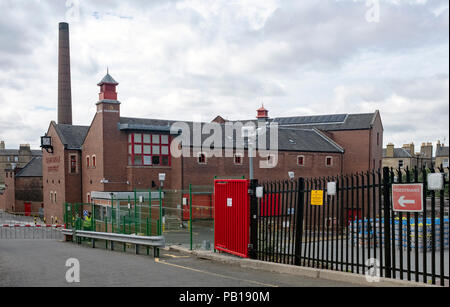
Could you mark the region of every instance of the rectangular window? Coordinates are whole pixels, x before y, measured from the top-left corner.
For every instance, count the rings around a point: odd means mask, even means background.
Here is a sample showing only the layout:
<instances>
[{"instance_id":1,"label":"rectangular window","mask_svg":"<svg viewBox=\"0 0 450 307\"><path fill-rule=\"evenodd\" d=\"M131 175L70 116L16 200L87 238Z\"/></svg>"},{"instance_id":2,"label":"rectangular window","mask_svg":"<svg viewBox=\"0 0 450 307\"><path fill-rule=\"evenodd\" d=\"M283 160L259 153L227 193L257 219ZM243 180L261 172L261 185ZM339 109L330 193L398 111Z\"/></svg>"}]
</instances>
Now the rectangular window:
<instances>
[{"instance_id":1,"label":"rectangular window","mask_svg":"<svg viewBox=\"0 0 450 307\"><path fill-rule=\"evenodd\" d=\"M134 142L137 143L142 143L142 135L137 133L135 133L134 136Z\"/></svg>"},{"instance_id":2,"label":"rectangular window","mask_svg":"<svg viewBox=\"0 0 450 307\"><path fill-rule=\"evenodd\" d=\"M77 173L77 159L76 155L71 155L70 158L70 173L73 174Z\"/></svg>"},{"instance_id":3,"label":"rectangular window","mask_svg":"<svg viewBox=\"0 0 450 307\"><path fill-rule=\"evenodd\" d=\"M298 156L297 158L297 162L298 166L304 166L305 164L305 157L303 156Z\"/></svg>"},{"instance_id":4,"label":"rectangular window","mask_svg":"<svg viewBox=\"0 0 450 307\"><path fill-rule=\"evenodd\" d=\"M161 144L168 144L169 142L169 140L168 135L162 135L161 138Z\"/></svg>"},{"instance_id":5,"label":"rectangular window","mask_svg":"<svg viewBox=\"0 0 450 307\"><path fill-rule=\"evenodd\" d=\"M403 168L404 166L404 161L403 160L399 160L398 165L399 168Z\"/></svg>"},{"instance_id":6,"label":"rectangular window","mask_svg":"<svg viewBox=\"0 0 450 307\"><path fill-rule=\"evenodd\" d=\"M449 167L449 159L444 159L443 162L443 167Z\"/></svg>"},{"instance_id":7,"label":"rectangular window","mask_svg":"<svg viewBox=\"0 0 450 307\"><path fill-rule=\"evenodd\" d=\"M152 163L151 156L147 155L149 156L145 155L144 158L144 165L148 166L153 164Z\"/></svg>"},{"instance_id":8,"label":"rectangular window","mask_svg":"<svg viewBox=\"0 0 450 307\"><path fill-rule=\"evenodd\" d=\"M158 166L160 165L165 166L170 166L170 135L147 134L131 133L128 138L128 156L129 154L128 164L132 166Z\"/></svg>"},{"instance_id":9,"label":"rectangular window","mask_svg":"<svg viewBox=\"0 0 450 307\"><path fill-rule=\"evenodd\" d=\"M237 165L242 165L243 163L242 159L242 155L240 154L235 154L234 159L234 164Z\"/></svg>"},{"instance_id":10,"label":"rectangular window","mask_svg":"<svg viewBox=\"0 0 450 307\"><path fill-rule=\"evenodd\" d=\"M198 163L201 164L206 164L206 155L203 153L199 153L198 156Z\"/></svg>"},{"instance_id":11,"label":"rectangular window","mask_svg":"<svg viewBox=\"0 0 450 307\"><path fill-rule=\"evenodd\" d=\"M333 163L333 158L331 157L326 157L326 165L327 167L331 167Z\"/></svg>"}]
</instances>

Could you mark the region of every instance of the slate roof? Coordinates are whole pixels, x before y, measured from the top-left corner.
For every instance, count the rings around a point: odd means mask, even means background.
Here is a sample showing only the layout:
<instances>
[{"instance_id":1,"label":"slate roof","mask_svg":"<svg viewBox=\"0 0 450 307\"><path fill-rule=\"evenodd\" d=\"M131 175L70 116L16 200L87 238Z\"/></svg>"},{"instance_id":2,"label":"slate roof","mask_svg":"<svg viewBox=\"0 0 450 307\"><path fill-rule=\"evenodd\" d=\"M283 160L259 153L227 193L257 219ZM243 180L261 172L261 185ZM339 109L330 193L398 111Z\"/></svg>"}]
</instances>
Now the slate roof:
<instances>
[{"instance_id":1,"label":"slate roof","mask_svg":"<svg viewBox=\"0 0 450 307\"><path fill-rule=\"evenodd\" d=\"M19 155L19 149L0 149L0 155L8 156L13 155ZM42 151L40 150L31 150L32 157L33 156L42 156Z\"/></svg>"},{"instance_id":2,"label":"slate roof","mask_svg":"<svg viewBox=\"0 0 450 307\"><path fill-rule=\"evenodd\" d=\"M115 81L109 73L108 72L98 84L100 87L103 84L109 84L118 85L119 83Z\"/></svg>"},{"instance_id":3,"label":"slate roof","mask_svg":"<svg viewBox=\"0 0 450 307\"><path fill-rule=\"evenodd\" d=\"M16 177L42 177L42 157L34 157L29 163L16 174Z\"/></svg>"},{"instance_id":4,"label":"slate roof","mask_svg":"<svg viewBox=\"0 0 450 307\"><path fill-rule=\"evenodd\" d=\"M300 128L280 127L278 133L278 149L284 151L322 152L333 153L343 153L344 149L330 139L318 130L313 128L304 129ZM170 126L178 121L154 119L126 118L121 117L120 120L119 129L123 131L138 131L155 132L170 133ZM236 147L238 140L235 130L232 136L227 139L222 129L222 142L224 148ZM194 126L194 122L182 122L186 124L190 131L191 145L194 144L193 136ZM266 149L270 149L270 133L266 129L267 133L262 133L260 137L266 136ZM202 134L201 144L212 135L212 130L210 134ZM248 148L247 142L243 142L244 149ZM203 126L207 123L198 123ZM256 145L258 147L258 139Z\"/></svg>"},{"instance_id":5,"label":"slate roof","mask_svg":"<svg viewBox=\"0 0 450 307\"><path fill-rule=\"evenodd\" d=\"M437 147L436 152L436 157L449 157L449 147L445 147L441 146L442 147Z\"/></svg>"},{"instance_id":6,"label":"slate roof","mask_svg":"<svg viewBox=\"0 0 450 307\"><path fill-rule=\"evenodd\" d=\"M73 150L81 150L84 140L89 129L89 126L79 126L60 124L55 124L54 126L59 136L61 141L66 149Z\"/></svg>"},{"instance_id":7,"label":"slate roof","mask_svg":"<svg viewBox=\"0 0 450 307\"><path fill-rule=\"evenodd\" d=\"M412 158L413 156L406 150L402 148L394 148L394 156L393 158ZM386 157L387 151L387 149L383 149L383 158L391 158L393 157Z\"/></svg>"}]
</instances>

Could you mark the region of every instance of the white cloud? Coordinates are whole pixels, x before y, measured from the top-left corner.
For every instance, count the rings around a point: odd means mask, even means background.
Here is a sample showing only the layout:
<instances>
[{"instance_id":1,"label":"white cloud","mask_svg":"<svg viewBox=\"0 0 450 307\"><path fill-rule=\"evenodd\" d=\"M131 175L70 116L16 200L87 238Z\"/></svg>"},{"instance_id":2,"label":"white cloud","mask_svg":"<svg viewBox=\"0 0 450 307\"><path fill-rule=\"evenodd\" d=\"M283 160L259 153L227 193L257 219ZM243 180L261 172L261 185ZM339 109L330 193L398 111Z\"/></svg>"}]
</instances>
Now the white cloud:
<instances>
[{"instance_id":1,"label":"white cloud","mask_svg":"<svg viewBox=\"0 0 450 307\"><path fill-rule=\"evenodd\" d=\"M285 116L332 113L371 112L380 108L384 122L386 142L391 140L405 142L413 136L421 142L448 136L448 34L448 1L439 0L417 1L381 1L380 24L365 22L366 5L364 0L261 1L257 0L238 1L164 0L156 1L133 0L127 1L110 0L106 1L80 1L80 19L70 23L73 108L74 124L89 125L94 115L98 92L97 83L103 76L107 67L120 84L118 91L123 116L190 120L198 116L208 121L218 115L231 119L253 118L262 101L272 116ZM37 148L40 136L46 131L50 120L56 120L57 86L57 40L58 22L65 20L66 8L63 0L24 1L0 0L0 139L5 139L10 148L27 141Z\"/></svg>"}]
</instances>

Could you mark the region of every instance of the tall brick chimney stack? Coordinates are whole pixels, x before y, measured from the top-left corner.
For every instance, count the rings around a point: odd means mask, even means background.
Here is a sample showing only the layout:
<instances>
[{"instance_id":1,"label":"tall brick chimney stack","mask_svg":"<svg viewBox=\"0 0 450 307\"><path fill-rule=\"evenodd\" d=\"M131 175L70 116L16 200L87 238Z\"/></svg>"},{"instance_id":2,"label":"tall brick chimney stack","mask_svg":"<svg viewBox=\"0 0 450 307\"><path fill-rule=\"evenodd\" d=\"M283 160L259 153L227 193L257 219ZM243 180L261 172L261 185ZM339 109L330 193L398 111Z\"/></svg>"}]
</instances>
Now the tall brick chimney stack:
<instances>
[{"instance_id":1,"label":"tall brick chimney stack","mask_svg":"<svg viewBox=\"0 0 450 307\"><path fill-rule=\"evenodd\" d=\"M58 61L58 124L65 124L72 125L72 108L71 85L70 56L69 29L68 23L59 23L59 38Z\"/></svg>"}]
</instances>

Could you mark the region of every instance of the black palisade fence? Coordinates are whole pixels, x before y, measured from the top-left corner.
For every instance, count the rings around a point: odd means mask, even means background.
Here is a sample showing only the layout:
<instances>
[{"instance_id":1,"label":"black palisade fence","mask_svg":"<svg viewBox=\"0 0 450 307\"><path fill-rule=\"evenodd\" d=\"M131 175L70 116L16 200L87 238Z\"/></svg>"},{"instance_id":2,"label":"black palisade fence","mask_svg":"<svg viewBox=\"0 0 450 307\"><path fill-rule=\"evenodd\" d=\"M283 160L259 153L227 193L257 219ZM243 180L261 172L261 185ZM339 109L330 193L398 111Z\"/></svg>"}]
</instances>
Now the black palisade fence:
<instances>
[{"instance_id":1,"label":"black palisade fence","mask_svg":"<svg viewBox=\"0 0 450 307\"><path fill-rule=\"evenodd\" d=\"M256 218L252 224L256 229L252 244L255 248L253 257L265 261L355 273L364 274L371 268L379 268L380 277L384 277L449 286L449 280L449 189L448 168L441 167L437 169L385 169L332 177L266 182L260 185L264 188L264 197L254 201L253 212ZM392 210L392 187L393 183L423 183L424 212L396 212ZM439 191L427 191L427 175L434 172L444 173L444 189ZM323 191L323 205L312 205L313 199L317 203L317 196L312 195L312 191ZM336 183L336 194L332 196L328 195L327 186L330 181Z\"/></svg>"}]
</instances>

